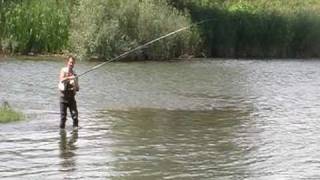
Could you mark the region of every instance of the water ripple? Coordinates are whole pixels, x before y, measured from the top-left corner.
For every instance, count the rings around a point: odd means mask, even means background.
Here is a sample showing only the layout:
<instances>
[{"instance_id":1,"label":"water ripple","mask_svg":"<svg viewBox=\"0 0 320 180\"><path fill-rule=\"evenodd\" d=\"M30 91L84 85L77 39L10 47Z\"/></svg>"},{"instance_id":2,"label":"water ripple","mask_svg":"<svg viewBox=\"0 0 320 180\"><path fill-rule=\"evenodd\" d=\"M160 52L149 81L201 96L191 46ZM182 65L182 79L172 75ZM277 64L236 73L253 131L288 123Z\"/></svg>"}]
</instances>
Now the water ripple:
<instances>
[{"instance_id":1,"label":"water ripple","mask_svg":"<svg viewBox=\"0 0 320 180\"><path fill-rule=\"evenodd\" d=\"M27 120L13 123L0 125L0 178L11 179L228 179L319 179L319 156L320 148L317 144L320 134L319 113L320 101L319 88L320 82L319 61L242 61L234 60L173 62L163 63L156 62L126 63L113 63L80 79L81 89L77 97L80 115L80 129L76 131L72 130L70 117L65 131L59 131L59 107L56 89L57 73L64 62L50 61L12 61L0 61L0 100L7 99L13 107L21 109L27 116ZM77 64L78 72L82 72L97 63L81 62Z\"/></svg>"}]
</instances>

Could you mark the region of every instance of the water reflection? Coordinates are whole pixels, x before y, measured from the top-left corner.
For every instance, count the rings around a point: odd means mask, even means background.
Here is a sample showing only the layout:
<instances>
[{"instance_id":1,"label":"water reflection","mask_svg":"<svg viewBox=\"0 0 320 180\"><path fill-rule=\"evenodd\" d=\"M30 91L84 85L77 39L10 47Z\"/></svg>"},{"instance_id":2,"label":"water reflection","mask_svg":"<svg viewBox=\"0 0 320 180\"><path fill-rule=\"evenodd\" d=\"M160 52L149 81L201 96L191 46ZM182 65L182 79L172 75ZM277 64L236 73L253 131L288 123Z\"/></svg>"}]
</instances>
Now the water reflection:
<instances>
[{"instance_id":1,"label":"water reflection","mask_svg":"<svg viewBox=\"0 0 320 180\"><path fill-rule=\"evenodd\" d=\"M60 139L59 146L60 152L59 156L61 159L61 164L60 162L61 167L60 171L66 171L71 172L76 170L76 151L78 148L76 144L76 143L78 139L78 130L73 130L70 138L68 139L66 130L60 130Z\"/></svg>"},{"instance_id":2,"label":"water reflection","mask_svg":"<svg viewBox=\"0 0 320 180\"><path fill-rule=\"evenodd\" d=\"M123 176L124 179L139 178L137 179L160 178L172 179L181 178L209 178L215 176L225 177L230 176L234 176L245 177L246 171L246 164L238 165L245 162L244 157L247 157L248 149L238 146L237 133L242 127L242 121L248 120L250 111L230 107L223 110L199 111L177 110L155 109L142 108L126 110L110 110L101 112L106 119L112 119L111 132L115 144L111 147L113 155L119 159L111 164L119 172L126 172Z\"/></svg>"}]
</instances>

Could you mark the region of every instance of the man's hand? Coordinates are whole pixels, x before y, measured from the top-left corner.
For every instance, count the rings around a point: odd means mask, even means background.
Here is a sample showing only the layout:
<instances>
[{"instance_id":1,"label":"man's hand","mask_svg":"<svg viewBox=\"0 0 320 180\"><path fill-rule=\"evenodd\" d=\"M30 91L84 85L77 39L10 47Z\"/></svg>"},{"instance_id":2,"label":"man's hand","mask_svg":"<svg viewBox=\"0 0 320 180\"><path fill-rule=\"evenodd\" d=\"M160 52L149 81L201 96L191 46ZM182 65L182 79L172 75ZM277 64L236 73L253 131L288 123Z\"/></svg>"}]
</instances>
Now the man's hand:
<instances>
[{"instance_id":1,"label":"man's hand","mask_svg":"<svg viewBox=\"0 0 320 180\"><path fill-rule=\"evenodd\" d=\"M73 74L72 76L68 76L67 78L68 80L72 80L76 78Z\"/></svg>"}]
</instances>

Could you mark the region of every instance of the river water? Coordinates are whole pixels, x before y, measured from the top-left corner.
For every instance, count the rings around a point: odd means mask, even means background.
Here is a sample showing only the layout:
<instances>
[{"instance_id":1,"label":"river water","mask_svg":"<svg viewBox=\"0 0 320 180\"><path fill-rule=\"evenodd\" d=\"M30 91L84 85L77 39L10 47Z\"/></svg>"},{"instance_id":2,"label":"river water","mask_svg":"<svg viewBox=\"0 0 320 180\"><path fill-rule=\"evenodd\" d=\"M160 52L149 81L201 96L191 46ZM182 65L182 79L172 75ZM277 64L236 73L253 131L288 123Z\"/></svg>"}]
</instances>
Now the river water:
<instances>
[{"instance_id":1,"label":"river water","mask_svg":"<svg viewBox=\"0 0 320 180\"><path fill-rule=\"evenodd\" d=\"M82 77L80 81L81 89L77 96L81 128L77 131L72 130L72 120L68 117L66 131L59 131L59 107L57 85L59 70L65 64L61 61L27 61L11 59L12 60L0 60L0 100L6 100L15 108L21 110L26 116L26 120L12 123L0 124L0 179L7 179L225 179L320 179L320 173L320 92L320 60L274 60L270 61L248 60L214 60L202 59L188 61L156 62L111 63ZM76 69L79 74L98 63L93 62L77 62Z\"/></svg>"}]
</instances>

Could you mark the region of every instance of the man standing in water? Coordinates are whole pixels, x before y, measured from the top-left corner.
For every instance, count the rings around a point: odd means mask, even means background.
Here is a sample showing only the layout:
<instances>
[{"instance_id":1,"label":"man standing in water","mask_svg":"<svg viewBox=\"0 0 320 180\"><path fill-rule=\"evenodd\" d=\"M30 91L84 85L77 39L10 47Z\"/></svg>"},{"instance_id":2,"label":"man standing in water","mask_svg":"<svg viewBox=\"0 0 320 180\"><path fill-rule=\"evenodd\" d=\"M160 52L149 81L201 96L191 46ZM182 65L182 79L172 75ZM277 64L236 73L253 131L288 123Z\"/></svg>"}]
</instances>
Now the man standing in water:
<instances>
[{"instance_id":1,"label":"man standing in water","mask_svg":"<svg viewBox=\"0 0 320 180\"><path fill-rule=\"evenodd\" d=\"M67 60L67 66L62 68L60 72L59 91L60 89L60 116L61 114L60 128L63 129L65 128L65 124L67 119L67 110L68 106L73 120L73 128L76 129L78 128L78 113L77 106L75 98L76 92L79 91L78 78L77 80L76 74L73 68L75 64L75 59L73 56L69 56Z\"/></svg>"}]
</instances>

